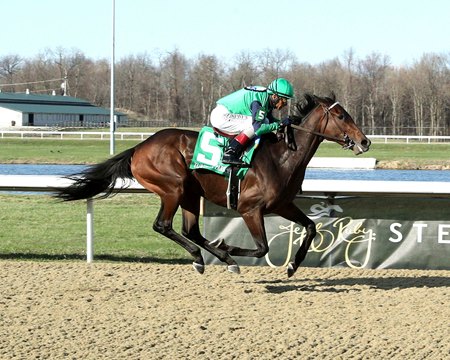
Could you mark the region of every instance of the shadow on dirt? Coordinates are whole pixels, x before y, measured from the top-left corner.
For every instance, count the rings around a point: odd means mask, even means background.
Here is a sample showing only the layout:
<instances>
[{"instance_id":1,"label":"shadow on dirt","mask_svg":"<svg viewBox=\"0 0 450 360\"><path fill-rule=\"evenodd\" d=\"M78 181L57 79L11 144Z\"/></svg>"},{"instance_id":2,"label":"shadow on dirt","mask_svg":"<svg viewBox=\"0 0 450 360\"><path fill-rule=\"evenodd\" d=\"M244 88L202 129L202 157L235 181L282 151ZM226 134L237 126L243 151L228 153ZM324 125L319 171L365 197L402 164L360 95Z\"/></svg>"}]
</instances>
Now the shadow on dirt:
<instances>
[{"instance_id":1,"label":"shadow on dirt","mask_svg":"<svg viewBox=\"0 0 450 360\"><path fill-rule=\"evenodd\" d=\"M264 285L269 293L282 293L292 291L317 292L330 292L334 293L347 292L357 292L365 290L367 287L372 290L389 290L398 289L400 290L414 288L433 288L450 287L450 277L429 276L411 277L400 276L398 277L385 277L373 278L363 277L359 278L355 277L335 279L308 279L294 280L258 281L256 282Z\"/></svg>"},{"instance_id":2,"label":"shadow on dirt","mask_svg":"<svg viewBox=\"0 0 450 360\"><path fill-rule=\"evenodd\" d=\"M180 259L169 259L150 257L135 257L131 256L109 255L97 254L99 255L95 255L94 261L120 262L143 263L173 264L191 264L193 260L178 258ZM13 254L0 254L0 260L17 260L44 261L77 260L86 261L86 256L79 254L46 254L24 253L15 253Z\"/></svg>"}]
</instances>

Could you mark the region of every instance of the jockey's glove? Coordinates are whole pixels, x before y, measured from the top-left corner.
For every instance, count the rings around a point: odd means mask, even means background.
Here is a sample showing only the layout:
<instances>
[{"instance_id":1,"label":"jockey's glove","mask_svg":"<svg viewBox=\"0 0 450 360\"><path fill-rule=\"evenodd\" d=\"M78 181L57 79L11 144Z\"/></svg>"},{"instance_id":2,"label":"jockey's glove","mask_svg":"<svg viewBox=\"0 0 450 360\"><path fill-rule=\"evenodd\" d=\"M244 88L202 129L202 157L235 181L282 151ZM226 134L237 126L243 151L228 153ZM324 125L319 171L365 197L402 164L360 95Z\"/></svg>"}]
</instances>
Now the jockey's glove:
<instances>
[{"instance_id":1,"label":"jockey's glove","mask_svg":"<svg viewBox=\"0 0 450 360\"><path fill-rule=\"evenodd\" d=\"M280 126L285 127L291 125L291 121L289 117L284 118L280 123Z\"/></svg>"}]
</instances>

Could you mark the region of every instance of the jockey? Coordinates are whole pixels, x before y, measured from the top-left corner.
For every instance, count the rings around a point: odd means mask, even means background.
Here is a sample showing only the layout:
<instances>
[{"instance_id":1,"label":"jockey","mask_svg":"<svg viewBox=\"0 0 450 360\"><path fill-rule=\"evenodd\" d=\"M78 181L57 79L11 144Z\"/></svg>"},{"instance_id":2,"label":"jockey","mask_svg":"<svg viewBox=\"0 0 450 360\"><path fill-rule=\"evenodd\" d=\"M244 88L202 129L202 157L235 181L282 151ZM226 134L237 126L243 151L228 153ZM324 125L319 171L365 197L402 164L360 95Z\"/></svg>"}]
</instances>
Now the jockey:
<instances>
[{"instance_id":1,"label":"jockey","mask_svg":"<svg viewBox=\"0 0 450 360\"><path fill-rule=\"evenodd\" d=\"M260 86L254 86L246 87L230 94L218 100L217 105L211 112L211 125L219 132L229 135L237 135L231 140L229 145L224 151L222 162L225 164L230 164L240 166L247 166L239 159L248 142L255 136L260 136L278 129L281 126L289 125L289 119L285 119L281 121L272 116L272 110L276 109L279 110L286 106L289 99L294 98L294 92L293 87L290 82L283 78L278 78L269 84L267 88Z\"/></svg>"}]
</instances>

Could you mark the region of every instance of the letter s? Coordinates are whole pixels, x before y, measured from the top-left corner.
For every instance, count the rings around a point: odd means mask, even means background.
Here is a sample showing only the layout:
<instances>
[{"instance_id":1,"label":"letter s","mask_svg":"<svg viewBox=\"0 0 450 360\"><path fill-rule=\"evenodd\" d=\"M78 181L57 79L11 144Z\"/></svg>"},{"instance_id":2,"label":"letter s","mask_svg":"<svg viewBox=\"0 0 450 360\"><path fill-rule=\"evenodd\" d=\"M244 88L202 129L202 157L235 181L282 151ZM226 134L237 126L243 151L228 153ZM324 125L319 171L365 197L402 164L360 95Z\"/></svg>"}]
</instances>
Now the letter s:
<instances>
[{"instance_id":1,"label":"letter s","mask_svg":"<svg viewBox=\"0 0 450 360\"><path fill-rule=\"evenodd\" d=\"M215 137L213 133L206 132L203 135L200 146L204 153L200 153L198 156L199 161L211 166L218 166L221 159L221 149L215 146L210 144L210 140L215 140ZM205 156L205 154L208 155L210 156Z\"/></svg>"},{"instance_id":2,"label":"letter s","mask_svg":"<svg viewBox=\"0 0 450 360\"><path fill-rule=\"evenodd\" d=\"M397 235L397 237L395 238L389 237L389 241L396 243L402 241L403 237L402 233L398 230L396 229L399 228L403 225L399 223L393 223L390 225L390 229L393 234Z\"/></svg>"}]
</instances>

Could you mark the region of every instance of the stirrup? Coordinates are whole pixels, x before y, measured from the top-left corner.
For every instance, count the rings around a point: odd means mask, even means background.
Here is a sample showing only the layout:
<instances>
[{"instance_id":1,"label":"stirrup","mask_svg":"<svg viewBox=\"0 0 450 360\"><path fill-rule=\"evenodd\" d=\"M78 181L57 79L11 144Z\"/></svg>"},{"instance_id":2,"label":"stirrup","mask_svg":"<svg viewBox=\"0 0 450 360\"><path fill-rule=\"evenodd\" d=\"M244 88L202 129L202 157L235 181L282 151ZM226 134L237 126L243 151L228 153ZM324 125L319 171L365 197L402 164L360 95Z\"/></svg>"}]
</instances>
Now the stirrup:
<instances>
[{"instance_id":1,"label":"stirrup","mask_svg":"<svg viewBox=\"0 0 450 360\"><path fill-rule=\"evenodd\" d=\"M222 160L223 165L224 164L231 165L239 167L251 167L251 165L246 163L239 159L233 158L225 158L225 155Z\"/></svg>"}]
</instances>

